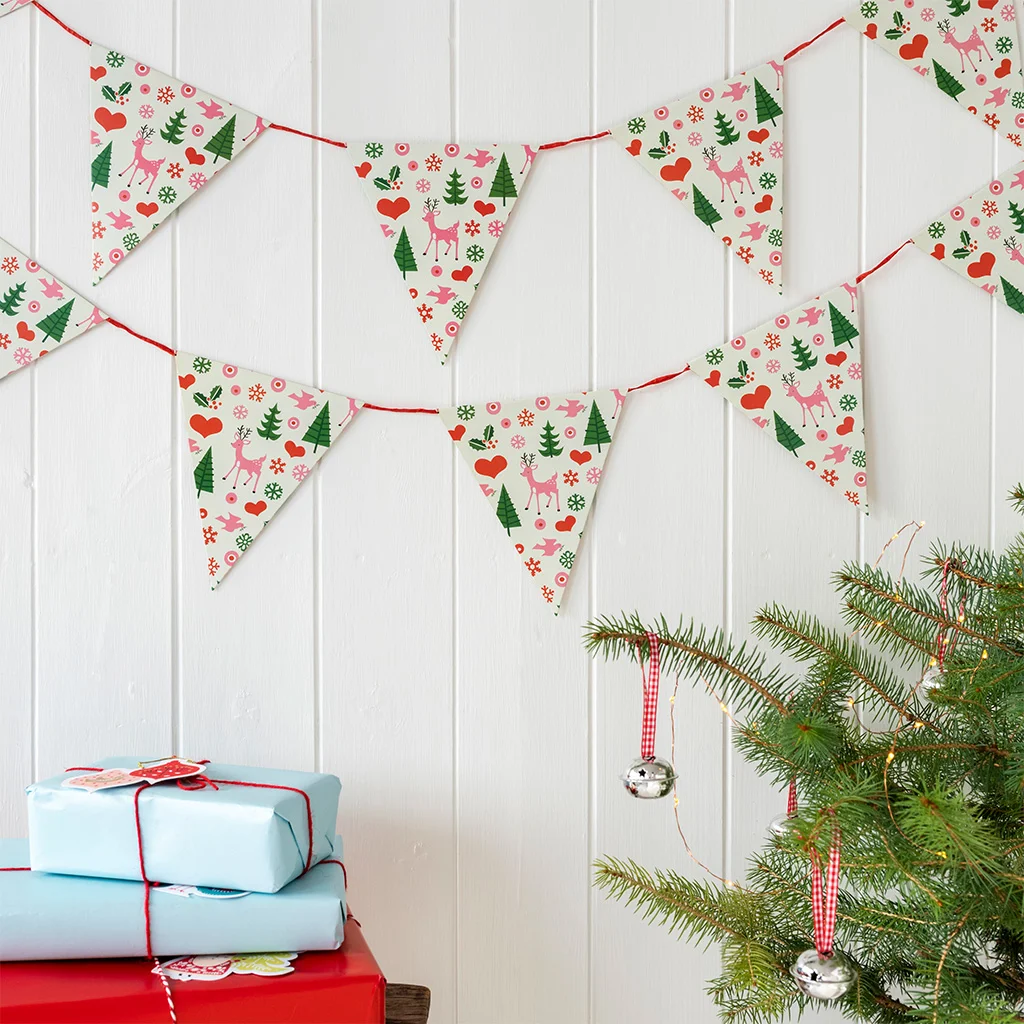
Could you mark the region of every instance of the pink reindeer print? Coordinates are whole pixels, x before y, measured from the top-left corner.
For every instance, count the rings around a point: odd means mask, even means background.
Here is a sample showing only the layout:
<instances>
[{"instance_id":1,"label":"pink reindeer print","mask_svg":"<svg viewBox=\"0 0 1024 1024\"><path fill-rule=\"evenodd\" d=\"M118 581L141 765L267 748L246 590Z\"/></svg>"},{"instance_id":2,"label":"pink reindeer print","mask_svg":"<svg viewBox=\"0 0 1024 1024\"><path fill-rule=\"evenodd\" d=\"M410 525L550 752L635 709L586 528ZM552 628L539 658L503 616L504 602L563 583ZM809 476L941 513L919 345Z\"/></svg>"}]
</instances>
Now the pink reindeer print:
<instances>
[{"instance_id":1,"label":"pink reindeer print","mask_svg":"<svg viewBox=\"0 0 1024 1024\"><path fill-rule=\"evenodd\" d=\"M527 144L523 144L524 154L524 162L520 172L523 175L532 164L535 158L537 152L534 148Z\"/></svg>"},{"instance_id":2,"label":"pink reindeer print","mask_svg":"<svg viewBox=\"0 0 1024 1024\"><path fill-rule=\"evenodd\" d=\"M131 177L128 184L131 188L137 172L141 171L140 186L148 179L150 183L146 191L149 194L163 164L166 158L155 161L146 158L143 154L144 147L151 145L153 140L154 129L144 125L139 130L132 143L135 151L134 160L119 174L120 178L131 169Z\"/></svg>"},{"instance_id":3,"label":"pink reindeer print","mask_svg":"<svg viewBox=\"0 0 1024 1024\"><path fill-rule=\"evenodd\" d=\"M767 63L772 67L776 74L777 78L776 91L782 88L784 71L784 65L774 60L771 60Z\"/></svg>"},{"instance_id":4,"label":"pink reindeer print","mask_svg":"<svg viewBox=\"0 0 1024 1024\"><path fill-rule=\"evenodd\" d=\"M540 481L535 479L536 457L533 453L522 456L521 463L521 475L527 479L531 490L526 509L528 511L535 495L537 499L537 515L540 515L540 498L542 494L548 497L546 508L550 507L552 497L556 503L556 511L560 511L560 506L557 482L558 478L557 470L549 479Z\"/></svg>"},{"instance_id":5,"label":"pink reindeer print","mask_svg":"<svg viewBox=\"0 0 1024 1024\"><path fill-rule=\"evenodd\" d=\"M238 427L231 445L235 452L235 462L223 479L227 479L233 470L236 474L232 489L237 489L240 473L244 471L247 475L246 486L251 482L253 483L253 493L256 493L266 455L254 460L244 457L244 447L250 444L251 428Z\"/></svg>"},{"instance_id":6,"label":"pink reindeer print","mask_svg":"<svg viewBox=\"0 0 1024 1024\"><path fill-rule=\"evenodd\" d=\"M803 415L802 426L806 426L806 418L809 411L815 427L819 425L813 409L818 408L820 414L824 416L824 407L827 406L830 413L835 417L835 413L827 396L824 392L821 381L818 381L816 388L810 395L804 395L800 393L800 382L795 380L795 373L788 373L783 375L782 380L787 395L796 399L802 409Z\"/></svg>"},{"instance_id":7,"label":"pink reindeer print","mask_svg":"<svg viewBox=\"0 0 1024 1024\"><path fill-rule=\"evenodd\" d=\"M92 312L83 320L75 324L80 327L87 324L91 327L105 322L105 318L97 306L93 306Z\"/></svg>"},{"instance_id":8,"label":"pink reindeer print","mask_svg":"<svg viewBox=\"0 0 1024 1024\"><path fill-rule=\"evenodd\" d=\"M246 142L253 138L258 136L269 127L261 116L257 116L255 126L249 134L243 137L243 142Z\"/></svg>"},{"instance_id":9,"label":"pink reindeer print","mask_svg":"<svg viewBox=\"0 0 1024 1024\"><path fill-rule=\"evenodd\" d=\"M455 247L454 259L458 261L459 229L461 222L457 221L447 228L440 227L435 223L440 200L434 199L425 201L423 221L427 223L430 229L430 239L423 255L427 254L431 242L435 247L435 262L439 262L439 244L443 242L446 244L446 256L450 253L453 242Z\"/></svg>"},{"instance_id":10,"label":"pink reindeer print","mask_svg":"<svg viewBox=\"0 0 1024 1024\"><path fill-rule=\"evenodd\" d=\"M350 397L348 399L349 407L346 414L339 424L339 430L343 428L353 418L360 408L356 399Z\"/></svg>"},{"instance_id":11,"label":"pink reindeer print","mask_svg":"<svg viewBox=\"0 0 1024 1024\"><path fill-rule=\"evenodd\" d=\"M742 156L733 168L726 170L722 169L716 146L702 149L707 169L714 173L719 179L721 184L721 197L720 201L724 202L726 186L728 188L734 204L738 201L733 188L734 183L740 183L740 192L742 196L744 189L744 183L753 193L753 188L746 170Z\"/></svg>"},{"instance_id":12,"label":"pink reindeer print","mask_svg":"<svg viewBox=\"0 0 1024 1024\"><path fill-rule=\"evenodd\" d=\"M965 40L958 40L948 18L936 23L936 27L943 36L943 42L953 47L959 53L961 61L961 73L965 73L966 63L970 63L972 70L977 72L977 68L970 54L975 51L980 62L982 49L990 61L993 59L989 50L979 33L977 26L973 27L971 35Z\"/></svg>"},{"instance_id":13,"label":"pink reindeer print","mask_svg":"<svg viewBox=\"0 0 1024 1024\"><path fill-rule=\"evenodd\" d=\"M1003 244L1007 251L1011 262L1016 262L1024 264L1024 255L1022 251L1021 243L1017 241L1016 236L1012 235L1007 239L1005 239Z\"/></svg>"},{"instance_id":14,"label":"pink reindeer print","mask_svg":"<svg viewBox=\"0 0 1024 1024\"><path fill-rule=\"evenodd\" d=\"M618 414L623 407L628 390L624 393L618 389L612 389L612 393L615 397L616 403L611 419L615 419Z\"/></svg>"}]
</instances>

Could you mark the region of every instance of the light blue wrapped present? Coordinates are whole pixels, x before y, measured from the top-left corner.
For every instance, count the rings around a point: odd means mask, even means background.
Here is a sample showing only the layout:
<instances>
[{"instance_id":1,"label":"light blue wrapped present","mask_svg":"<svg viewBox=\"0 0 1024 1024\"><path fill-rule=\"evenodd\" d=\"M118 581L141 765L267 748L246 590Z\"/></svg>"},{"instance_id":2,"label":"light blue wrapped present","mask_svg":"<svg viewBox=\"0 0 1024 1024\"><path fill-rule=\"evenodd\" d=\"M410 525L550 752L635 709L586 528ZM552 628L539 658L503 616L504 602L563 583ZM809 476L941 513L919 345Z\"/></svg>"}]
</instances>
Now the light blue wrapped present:
<instances>
[{"instance_id":1,"label":"light blue wrapped present","mask_svg":"<svg viewBox=\"0 0 1024 1024\"><path fill-rule=\"evenodd\" d=\"M252 893L232 898L208 898L201 894L181 895L154 887L149 895L153 953L158 956L337 949L342 942L346 912L344 870L333 860L322 863L275 894ZM33 871L0 871L0 960L66 959L145 956L146 952L144 901L145 886L140 882L64 876ZM17 839L0 840L0 867L21 867L28 863L28 841ZM341 856L341 837L331 837L339 860Z\"/></svg>"},{"instance_id":2,"label":"light blue wrapped present","mask_svg":"<svg viewBox=\"0 0 1024 1024\"><path fill-rule=\"evenodd\" d=\"M198 789L182 789L173 780L143 787L138 803L146 876L148 880L274 893L300 875L306 867L333 855L340 782L334 775L212 764L206 766L205 777L217 783ZM136 786L89 791L67 787L67 780L89 773L73 771L27 786L31 868L37 871L104 878L137 880L141 879L135 811ZM140 762L124 756L95 761L98 768L137 769ZM230 782L257 783L279 789L234 785Z\"/></svg>"}]
</instances>

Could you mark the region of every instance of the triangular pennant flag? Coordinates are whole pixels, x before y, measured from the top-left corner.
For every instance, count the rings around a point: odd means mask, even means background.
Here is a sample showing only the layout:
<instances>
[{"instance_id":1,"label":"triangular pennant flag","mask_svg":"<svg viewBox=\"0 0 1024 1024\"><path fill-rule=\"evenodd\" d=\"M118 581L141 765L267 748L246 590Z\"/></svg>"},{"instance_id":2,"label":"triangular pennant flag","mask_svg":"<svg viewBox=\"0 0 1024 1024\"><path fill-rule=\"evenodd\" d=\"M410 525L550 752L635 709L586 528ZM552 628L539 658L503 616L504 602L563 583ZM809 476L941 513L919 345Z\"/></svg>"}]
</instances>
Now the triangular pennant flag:
<instances>
[{"instance_id":1,"label":"triangular pennant flag","mask_svg":"<svg viewBox=\"0 0 1024 1024\"><path fill-rule=\"evenodd\" d=\"M683 98L635 116L612 129L612 136L650 173L768 284L782 290L783 202L783 62L773 61L710 85Z\"/></svg>"},{"instance_id":2,"label":"triangular pennant flag","mask_svg":"<svg viewBox=\"0 0 1024 1024\"><path fill-rule=\"evenodd\" d=\"M94 325L104 322L104 317L96 306L59 281L36 262L0 238L0 379L28 365L56 347L77 337Z\"/></svg>"},{"instance_id":3,"label":"triangular pennant flag","mask_svg":"<svg viewBox=\"0 0 1024 1024\"><path fill-rule=\"evenodd\" d=\"M691 361L691 368L762 430L853 505L864 505L867 483L859 317L857 286L849 282L782 315Z\"/></svg>"},{"instance_id":4,"label":"triangular pennant flag","mask_svg":"<svg viewBox=\"0 0 1024 1024\"><path fill-rule=\"evenodd\" d=\"M1024 161L950 210L914 238L915 244L946 266L972 281L986 291L997 296L1016 312L1024 314ZM1021 189L1014 200L1014 189Z\"/></svg>"},{"instance_id":5,"label":"triangular pennant flag","mask_svg":"<svg viewBox=\"0 0 1024 1024\"><path fill-rule=\"evenodd\" d=\"M480 488L493 509L500 528L510 537L521 563L540 588L542 596L556 614L576 560L626 395L618 391L595 391L488 403L480 406L466 405L440 410L441 419L473 471Z\"/></svg>"},{"instance_id":6,"label":"triangular pennant flag","mask_svg":"<svg viewBox=\"0 0 1024 1024\"><path fill-rule=\"evenodd\" d=\"M91 47L91 195L94 284L100 281L171 214L208 183L212 177L230 165L267 127L262 118L94 42Z\"/></svg>"},{"instance_id":7,"label":"triangular pennant flag","mask_svg":"<svg viewBox=\"0 0 1024 1024\"><path fill-rule=\"evenodd\" d=\"M30 4L33 0L0 0L0 17L10 13L14 10L18 9L23 6Z\"/></svg>"},{"instance_id":8,"label":"triangular pennant flag","mask_svg":"<svg viewBox=\"0 0 1024 1024\"><path fill-rule=\"evenodd\" d=\"M1019 57L1014 5L978 0L933 0L933 4L909 5L902 0L865 0L846 15L846 21L900 60L905 66L931 82L963 108L1020 147L1024 121L1020 111L1024 104L1024 88Z\"/></svg>"},{"instance_id":9,"label":"triangular pennant flag","mask_svg":"<svg viewBox=\"0 0 1024 1024\"><path fill-rule=\"evenodd\" d=\"M307 477L352 420L362 404L346 396L328 392L186 352L177 353L178 378L188 450L192 468L189 483L199 499L206 570L215 588L272 518Z\"/></svg>"},{"instance_id":10,"label":"triangular pennant flag","mask_svg":"<svg viewBox=\"0 0 1024 1024\"><path fill-rule=\"evenodd\" d=\"M370 203L389 257L402 277L417 315L442 363L446 361L491 258L505 230L537 152L529 145L381 142L353 143L354 166Z\"/></svg>"}]
</instances>

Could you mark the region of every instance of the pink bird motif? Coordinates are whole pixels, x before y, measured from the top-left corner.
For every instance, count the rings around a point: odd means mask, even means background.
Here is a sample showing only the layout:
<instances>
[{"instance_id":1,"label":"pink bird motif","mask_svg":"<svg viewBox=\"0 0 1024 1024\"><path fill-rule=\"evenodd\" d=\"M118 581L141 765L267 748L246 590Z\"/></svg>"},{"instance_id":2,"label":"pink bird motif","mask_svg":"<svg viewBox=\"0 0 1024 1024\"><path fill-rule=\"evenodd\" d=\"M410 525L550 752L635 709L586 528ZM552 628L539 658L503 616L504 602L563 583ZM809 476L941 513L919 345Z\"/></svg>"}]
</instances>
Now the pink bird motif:
<instances>
[{"instance_id":1,"label":"pink bird motif","mask_svg":"<svg viewBox=\"0 0 1024 1024\"><path fill-rule=\"evenodd\" d=\"M494 162L495 158L487 151L478 148L474 154L467 154L465 158L472 163L478 168L484 168L489 162Z\"/></svg>"},{"instance_id":2,"label":"pink bird motif","mask_svg":"<svg viewBox=\"0 0 1024 1024\"><path fill-rule=\"evenodd\" d=\"M381 223L380 226L385 238L392 237L395 233L391 227L385 223Z\"/></svg>"},{"instance_id":3,"label":"pink bird motif","mask_svg":"<svg viewBox=\"0 0 1024 1024\"><path fill-rule=\"evenodd\" d=\"M93 129L90 133L90 144L98 147L101 143L98 133Z\"/></svg>"},{"instance_id":4,"label":"pink bird motif","mask_svg":"<svg viewBox=\"0 0 1024 1024\"><path fill-rule=\"evenodd\" d=\"M555 539L549 538L543 538L542 543L534 546L532 550L540 551L545 556L552 556L564 546Z\"/></svg>"},{"instance_id":5,"label":"pink bird motif","mask_svg":"<svg viewBox=\"0 0 1024 1024\"><path fill-rule=\"evenodd\" d=\"M227 516L217 516L216 518L222 525L224 530L228 532L233 532L244 526L244 522L236 514L232 513Z\"/></svg>"},{"instance_id":6,"label":"pink bird motif","mask_svg":"<svg viewBox=\"0 0 1024 1024\"><path fill-rule=\"evenodd\" d=\"M752 422L757 426L762 429L768 425L768 420L764 418L759 416L752 417Z\"/></svg>"},{"instance_id":7,"label":"pink bird motif","mask_svg":"<svg viewBox=\"0 0 1024 1024\"><path fill-rule=\"evenodd\" d=\"M824 310L813 306L803 310L802 316L798 318L797 323L806 323L810 326L816 326Z\"/></svg>"},{"instance_id":8,"label":"pink bird motif","mask_svg":"<svg viewBox=\"0 0 1024 1024\"><path fill-rule=\"evenodd\" d=\"M133 227L131 216L123 211L114 212L109 210L106 214L112 221L112 228L119 231L129 229Z\"/></svg>"},{"instance_id":9,"label":"pink bird motif","mask_svg":"<svg viewBox=\"0 0 1024 1024\"><path fill-rule=\"evenodd\" d=\"M43 286L43 291L44 297L48 298L63 299L64 295L62 285L55 279L49 283L44 276L38 279Z\"/></svg>"},{"instance_id":10,"label":"pink bird motif","mask_svg":"<svg viewBox=\"0 0 1024 1024\"><path fill-rule=\"evenodd\" d=\"M318 403L313 395L303 390L299 395L293 393L287 396L296 403L296 408L300 410L305 410L312 407L316 407Z\"/></svg>"},{"instance_id":11,"label":"pink bird motif","mask_svg":"<svg viewBox=\"0 0 1024 1024\"><path fill-rule=\"evenodd\" d=\"M493 488L490 487L486 484L481 484L479 485L485 497L489 497L495 493Z\"/></svg>"},{"instance_id":12,"label":"pink bird motif","mask_svg":"<svg viewBox=\"0 0 1024 1024\"><path fill-rule=\"evenodd\" d=\"M851 450L849 446L838 444L830 449L829 453L824 456L823 461L827 461L831 460L838 464L844 462L848 453Z\"/></svg>"},{"instance_id":13,"label":"pink bird motif","mask_svg":"<svg viewBox=\"0 0 1024 1024\"><path fill-rule=\"evenodd\" d=\"M190 438L188 440L190 454L195 454L199 453L201 449L197 442L194 439Z\"/></svg>"},{"instance_id":14,"label":"pink bird motif","mask_svg":"<svg viewBox=\"0 0 1024 1024\"><path fill-rule=\"evenodd\" d=\"M752 222L747 225L747 229L741 233L740 237L750 237L752 241L759 241L768 225L758 222Z\"/></svg>"},{"instance_id":15,"label":"pink bird motif","mask_svg":"<svg viewBox=\"0 0 1024 1024\"><path fill-rule=\"evenodd\" d=\"M1009 187L1020 187L1024 190L1024 169L1016 174L1014 180Z\"/></svg>"},{"instance_id":16,"label":"pink bird motif","mask_svg":"<svg viewBox=\"0 0 1024 1024\"><path fill-rule=\"evenodd\" d=\"M556 411L560 411L564 412L566 417L573 418L583 411L586 406L575 399L570 399L564 404L556 407Z\"/></svg>"},{"instance_id":17,"label":"pink bird motif","mask_svg":"<svg viewBox=\"0 0 1024 1024\"><path fill-rule=\"evenodd\" d=\"M434 298L437 304L447 304L450 300L456 296L456 292L446 286L441 286L437 289L427 293L428 297Z\"/></svg>"},{"instance_id":18,"label":"pink bird motif","mask_svg":"<svg viewBox=\"0 0 1024 1024\"><path fill-rule=\"evenodd\" d=\"M203 114L207 119L222 118L225 116L222 105L212 98L209 102L197 101L197 105L203 110Z\"/></svg>"},{"instance_id":19,"label":"pink bird motif","mask_svg":"<svg viewBox=\"0 0 1024 1024\"><path fill-rule=\"evenodd\" d=\"M998 88L993 89L989 97L985 100L983 105L993 105L998 107L1004 104L1009 93L1009 88Z\"/></svg>"},{"instance_id":20,"label":"pink bird motif","mask_svg":"<svg viewBox=\"0 0 1024 1024\"><path fill-rule=\"evenodd\" d=\"M740 101L749 87L740 81L736 81L727 89L723 91L722 96L731 98L734 101Z\"/></svg>"}]
</instances>

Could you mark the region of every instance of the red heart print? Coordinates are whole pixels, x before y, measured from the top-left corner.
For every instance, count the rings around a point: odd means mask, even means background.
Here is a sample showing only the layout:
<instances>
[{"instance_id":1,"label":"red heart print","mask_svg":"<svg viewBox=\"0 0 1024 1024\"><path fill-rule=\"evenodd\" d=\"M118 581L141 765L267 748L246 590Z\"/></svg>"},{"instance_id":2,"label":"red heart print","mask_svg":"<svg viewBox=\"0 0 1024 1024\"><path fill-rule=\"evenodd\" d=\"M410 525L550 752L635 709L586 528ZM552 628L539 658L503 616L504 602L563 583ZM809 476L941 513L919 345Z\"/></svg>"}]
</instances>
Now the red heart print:
<instances>
[{"instance_id":1,"label":"red heart print","mask_svg":"<svg viewBox=\"0 0 1024 1024\"><path fill-rule=\"evenodd\" d=\"M201 165L205 164L206 159L204 155L198 152L191 146L186 149L185 154L190 165Z\"/></svg>"},{"instance_id":2,"label":"red heart print","mask_svg":"<svg viewBox=\"0 0 1024 1024\"><path fill-rule=\"evenodd\" d=\"M191 373L183 376L182 375L178 375L179 387L186 390L196 383L196 377Z\"/></svg>"},{"instance_id":3,"label":"red heart print","mask_svg":"<svg viewBox=\"0 0 1024 1024\"><path fill-rule=\"evenodd\" d=\"M747 410L763 409L771 395L771 389L766 385L760 385L755 390L755 392L742 395L740 401L741 407Z\"/></svg>"},{"instance_id":4,"label":"red heart print","mask_svg":"<svg viewBox=\"0 0 1024 1024\"><path fill-rule=\"evenodd\" d=\"M139 213L146 217L150 217L158 211L159 207L156 202L146 203L141 202L137 204L136 208Z\"/></svg>"},{"instance_id":5,"label":"red heart print","mask_svg":"<svg viewBox=\"0 0 1024 1024\"><path fill-rule=\"evenodd\" d=\"M899 49L899 54L902 59L909 61L916 60L922 57L928 45L928 37L922 34L916 34L909 43L903 44Z\"/></svg>"},{"instance_id":6,"label":"red heart print","mask_svg":"<svg viewBox=\"0 0 1024 1024\"><path fill-rule=\"evenodd\" d=\"M301 445L299 445L290 440L286 440L284 447L286 452L291 458L302 458L306 453L306 449Z\"/></svg>"},{"instance_id":7,"label":"red heart print","mask_svg":"<svg viewBox=\"0 0 1024 1024\"><path fill-rule=\"evenodd\" d=\"M576 523L576 518L572 515L568 515L564 520L556 521L555 525L556 531L563 532L568 532L572 530Z\"/></svg>"},{"instance_id":8,"label":"red heart print","mask_svg":"<svg viewBox=\"0 0 1024 1024\"><path fill-rule=\"evenodd\" d=\"M769 137L770 131L766 128L748 132L748 139L757 144L763 143Z\"/></svg>"},{"instance_id":9,"label":"red heart print","mask_svg":"<svg viewBox=\"0 0 1024 1024\"><path fill-rule=\"evenodd\" d=\"M1012 70L1012 62L1006 57L994 71L994 76L997 78L1003 78L1010 74Z\"/></svg>"},{"instance_id":10,"label":"red heart print","mask_svg":"<svg viewBox=\"0 0 1024 1024\"><path fill-rule=\"evenodd\" d=\"M259 516L267 509L267 503L262 500L255 502L249 502L244 505L244 511L250 515Z\"/></svg>"},{"instance_id":11,"label":"red heart print","mask_svg":"<svg viewBox=\"0 0 1024 1024\"><path fill-rule=\"evenodd\" d=\"M840 367L847 357L846 351L840 351L826 354L825 359L828 364L835 366Z\"/></svg>"},{"instance_id":12,"label":"red heart print","mask_svg":"<svg viewBox=\"0 0 1024 1024\"><path fill-rule=\"evenodd\" d=\"M96 81L102 78L106 75L107 71L106 67L101 65L96 67L90 67L90 75L92 80Z\"/></svg>"},{"instance_id":13,"label":"red heart print","mask_svg":"<svg viewBox=\"0 0 1024 1024\"><path fill-rule=\"evenodd\" d=\"M969 264L968 269L968 275L973 279L989 276L991 274L995 261L995 257L993 253L987 251L982 253L978 260Z\"/></svg>"},{"instance_id":14,"label":"red heart print","mask_svg":"<svg viewBox=\"0 0 1024 1024\"><path fill-rule=\"evenodd\" d=\"M396 219L410 210L410 202L404 197L400 195L397 199L393 200L385 198L380 199L377 204L377 209L380 214L393 220L398 220Z\"/></svg>"},{"instance_id":15,"label":"red heart print","mask_svg":"<svg viewBox=\"0 0 1024 1024\"><path fill-rule=\"evenodd\" d=\"M642 148L642 144L640 138L634 138L626 148L629 153L634 156L640 155Z\"/></svg>"},{"instance_id":16,"label":"red heart print","mask_svg":"<svg viewBox=\"0 0 1024 1024\"><path fill-rule=\"evenodd\" d=\"M206 438L221 431L223 426L221 420L216 417L208 418L198 413L192 416L189 421L190 427L197 433L204 438Z\"/></svg>"},{"instance_id":17,"label":"red heart print","mask_svg":"<svg viewBox=\"0 0 1024 1024\"><path fill-rule=\"evenodd\" d=\"M873 23L869 23L866 27L864 33L867 38L874 40L877 38L877 24Z\"/></svg>"},{"instance_id":18,"label":"red heart print","mask_svg":"<svg viewBox=\"0 0 1024 1024\"><path fill-rule=\"evenodd\" d=\"M479 200L474 203L474 208L479 215L483 217L487 217L495 212L496 208L495 204L491 203L487 203Z\"/></svg>"},{"instance_id":19,"label":"red heart print","mask_svg":"<svg viewBox=\"0 0 1024 1024\"><path fill-rule=\"evenodd\" d=\"M124 128L127 123L126 116L120 112L112 112L103 107L98 107L94 114L95 119L106 132Z\"/></svg>"},{"instance_id":20,"label":"red heart print","mask_svg":"<svg viewBox=\"0 0 1024 1024\"><path fill-rule=\"evenodd\" d=\"M475 471L479 474L494 479L507 468L507 461L503 456L498 455L491 459L478 459L474 464Z\"/></svg>"},{"instance_id":21,"label":"red heart print","mask_svg":"<svg viewBox=\"0 0 1024 1024\"><path fill-rule=\"evenodd\" d=\"M365 161L354 168L359 178L366 178L369 173L372 169L372 165L369 161Z\"/></svg>"},{"instance_id":22,"label":"red heart print","mask_svg":"<svg viewBox=\"0 0 1024 1024\"><path fill-rule=\"evenodd\" d=\"M712 387L716 387L720 385L721 375L720 371L714 368L710 373L708 377L704 379L708 385Z\"/></svg>"},{"instance_id":23,"label":"red heart print","mask_svg":"<svg viewBox=\"0 0 1024 1024\"><path fill-rule=\"evenodd\" d=\"M452 279L458 281L463 282L467 281L473 272L473 268L468 265L464 265L461 269L452 271L451 274Z\"/></svg>"},{"instance_id":24,"label":"red heart print","mask_svg":"<svg viewBox=\"0 0 1024 1024\"><path fill-rule=\"evenodd\" d=\"M773 202L773 196L769 194L763 196L762 200L758 202L754 205L754 210L759 213L763 213L768 211L772 208Z\"/></svg>"},{"instance_id":25,"label":"red heart print","mask_svg":"<svg viewBox=\"0 0 1024 1024\"><path fill-rule=\"evenodd\" d=\"M592 455L590 452L577 450L573 449L570 453L570 459L576 464L581 466L591 461Z\"/></svg>"},{"instance_id":26,"label":"red heart print","mask_svg":"<svg viewBox=\"0 0 1024 1024\"><path fill-rule=\"evenodd\" d=\"M944 243L938 242L934 247L930 255L937 260L943 260L945 255Z\"/></svg>"},{"instance_id":27,"label":"red heart print","mask_svg":"<svg viewBox=\"0 0 1024 1024\"><path fill-rule=\"evenodd\" d=\"M453 440L457 442L465 435L466 429L465 425L460 423L454 428L448 431Z\"/></svg>"},{"instance_id":28,"label":"red heart print","mask_svg":"<svg viewBox=\"0 0 1024 1024\"><path fill-rule=\"evenodd\" d=\"M999 1L1000 0L978 0L978 6L983 9L987 9L990 10L994 8Z\"/></svg>"},{"instance_id":29,"label":"red heart print","mask_svg":"<svg viewBox=\"0 0 1024 1024\"><path fill-rule=\"evenodd\" d=\"M17 325L16 330L19 339L29 342L35 339L35 333L28 325L25 321L19 321Z\"/></svg>"},{"instance_id":30,"label":"red heart print","mask_svg":"<svg viewBox=\"0 0 1024 1024\"><path fill-rule=\"evenodd\" d=\"M843 422L836 427L836 433L841 436L848 434L854 429L854 419L851 415L844 418Z\"/></svg>"},{"instance_id":31,"label":"red heart print","mask_svg":"<svg viewBox=\"0 0 1024 1024\"><path fill-rule=\"evenodd\" d=\"M661 178L666 181L677 181L682 182L690 170L692 165L690 160L684 156L676 160L674 164L661 167L660 172Z\"/></svg>"}]
</instances>

